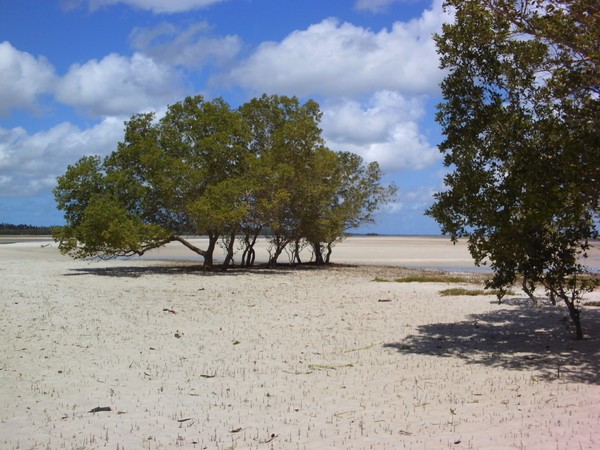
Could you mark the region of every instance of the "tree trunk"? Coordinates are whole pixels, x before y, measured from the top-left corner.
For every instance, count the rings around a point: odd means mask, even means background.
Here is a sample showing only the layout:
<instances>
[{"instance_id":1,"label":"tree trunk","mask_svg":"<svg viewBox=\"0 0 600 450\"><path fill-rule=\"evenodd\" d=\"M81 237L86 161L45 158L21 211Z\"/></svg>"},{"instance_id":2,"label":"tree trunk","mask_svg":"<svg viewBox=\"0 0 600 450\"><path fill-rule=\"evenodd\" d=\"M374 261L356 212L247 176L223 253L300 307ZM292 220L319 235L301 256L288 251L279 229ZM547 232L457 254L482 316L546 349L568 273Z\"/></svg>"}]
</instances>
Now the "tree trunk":
<instances>
[{"instance_id":1,"label":"tree trunk","mask_svg":"<svg viewBox=\"0 0 600 450\"><path fill-rule=\"evenodd\" d=\"M194 252L202 256L204 260L203 267L204 270L212 270L213 262L213 254L214 250L218 237L219 236L209 236L209 244L207 249L203 250L195 246L186 240L178 236L174 236L171 240L179 242Z\"/></svg>"},{"instance_id":2,"label":"tree trunk","mask_svg":"<svg viewBox=\"0 0 600 450\"><path fill-rule=\"evenodd\" d=\"M268 266L272 266L276 265L279 257L289 242L289 240L284 238L280 236L276 236L272 241L274 248L274 252L270 256Z\"/></svg>"},{"instance_id":3,"label":"tree trunk","mask_svg":"<svg viewBox=\"0 0 600 450\"><path fill-rule=\"evenodd\" d=\"M241 261L242 266L249 267L254 264L255 257L255 253L254 246L256 242L258 235L260 231L260 227L253 235L247 233L244 237L244 245L245 247L242 256L242 263Z\"/></svg>"},{"instance_id":4,"label":"tree trunk","mask_svg":"<svg viewBox=\"0 0 600 450\"><path fill-rule=\"evenodd\" d=\"M195 246L186 240L178 236L174 236L171 240L179 242L181 243L189 249L193 251L198 254L204 258L206 257L206 253L207 251L201 249Z\"/></svg>"},{"instance_id":5,"label":"tree trunk","mask_svg":"<svg viewBox=\"0 0 600 450\"><path fill-rule=\"evenodd\" d=\"M204 262L203 269L210 272L213 268L213 260L214 250L216 246L218 239L218 235L209 235L209 244L207 249L204 253Z\"/></svg>"},{"instance_id":6,"label":"tree trunk","mask_svg":"<svg viewBox=\"0 0 600 450\"><path fill-rule=\"evenodd\" d=\"M301 264L302 264L302 262L300 256L300 241L299 239L295 241L294 248L294 259L296 263Z\"/></svg>"},{"instance_id":7,"label":"tree trunk","mask_svg":"<svg viewBox=\"0 0 600 450\"><path fill-rule=\"evenodd\" d=\"M582 340L584 336L583 335L583 331L581 323L580 312L579 308L576 307L574 300L570 299L565 296L564 299L565 302L569 311L570 316L573 323L575 325L576 337L577 340Z\"/></svg>"},{"instance_id":8,"label":"tree trunk","mask_svg":"<svg viewBox=\"0 0 600 450\"><path fill-rule=\"evenodd\" d=\"M317 242L311 244L313 248L315 257L315 263L318 265L323 265L325 264L322 251L322 248L319 242Z\"/></svg>"},{"instance_id":9,"label":"tree trunk","mask_svg":"<svg viewBox=\"0 0 600 450\"><path fill-rule=\"evenodd\" d=\"M227 253L222 269L225 272L233 260L234 247L235 243L236 233L234 230L230 235L229 240L227 247Z\"/></svg>"},{"instance_id":10,"label":"tree trunk","mask_svg":"<svg viewBox=\"0 0 600 450\"><path fill-rule=\"evenodd\" d=\"M580 311L577 307L575 303L577 299L576 295L571 296L567 295L561 287L559 287L558 290L554 289L549 289L550 294L552 298L562 298L567 307L571 319L575 327L576 337L577 340L582 340L584 336L581 322Z\"/></svg>"},{"instance_id":11,"label":"tree trunk","mask_svg":"<svg viewBox=\"0 0 600 450\"><path fill-rule=\"evenodd\" d=\"M333 247L331 242L328 242L327 245L327 252L325 258L325 262L326 264L330 264L330 259L332 252Z\"/></svg>"},{"instance_id":12,"label":"tree trunk","mask_svg":"<svg viewBox=\"0 0 600 450\"><path fill-rule=\"evenodd\" d=\"M536 296L535 296L533 292L534 288L533 283L528 283L528 281L526 277L524 275L522 287L523 290L528 296L531 299L533 304L536 305L538 304L538 300Z\"/></svg>"},{"instance_id":13,"label":"tree trunk","mask_svg":"<svg viewBox=\"0 0 600 450\"><path fill-rule=\"evenodd\" d=\"M277 264L277 261L282 252L284 247L281 247L277 246L274 253L271 256L270 254L269 262L269 266L273 266Z\"/></svg>"},{"instance_id":14,"label":"tree trunk","mask_svg":"<svg viewBox=\"0 0 600 450\"><path fill-rule=\"evenodd\" d=\"M246 247L242 255L241 265L245 267L250 267L254 264L255 256L255 250L251 247Z\"/></svg>"}]
</instances>

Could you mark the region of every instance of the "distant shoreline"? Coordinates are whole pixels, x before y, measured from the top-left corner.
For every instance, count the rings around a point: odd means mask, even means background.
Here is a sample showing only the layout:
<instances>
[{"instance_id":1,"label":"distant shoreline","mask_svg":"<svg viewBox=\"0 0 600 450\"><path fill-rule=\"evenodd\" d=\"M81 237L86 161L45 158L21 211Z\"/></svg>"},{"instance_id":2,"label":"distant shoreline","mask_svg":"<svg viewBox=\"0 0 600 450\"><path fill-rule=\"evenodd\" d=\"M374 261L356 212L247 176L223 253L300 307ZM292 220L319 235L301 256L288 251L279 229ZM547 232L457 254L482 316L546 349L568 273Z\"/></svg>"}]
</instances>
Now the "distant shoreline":
<instances>
[{"instance_id":1,"label":"distant shoreline","mask_svg":"<svg viewBox=\"0 0 600 450\"><path fill-rule=\"evenodd\" d=\"M427 270L440 270L450 272L492 272L489 266L476 266L469 252L466 240L461 238L455 245L447 236L425 235L363 235L353 234L334 246L331 263L336 264L346 264L358 266L377 266L400 267ZM201 257L195 254L177 242L173 242L147 253L141 257L132 257L126 259L134 259L169 261L200 261ZM55 244L50 235L0 235L0 248L9 244ZM600 273L600 241L594 241L584 263L592 273ZM262 237L256 244L256 263L267 262L269 245L266 238ZM207 237L185 236L201 248L207 245ZM222 261L224 257L223 250L219 247L215 251L214 257L216 262ZM310 261L312 257L310 250L305 248L301 254L302 261ZM289 262L287 253L283 253L280 259L281 264ZM235 262L239 262L240 252L238 251L234 259Z\"/></svg>"},{"instance_id":2,"label":"distant shoreline","mask_svg":"<svg viewBox=\"0 0 600 450\"><path fill-rule=\"evenodd\" d=\"M0 235L0 245L7 244L19 243L24 242L44 242L53 241L52 237L48 235Z\"/></svg>"}]
</instances>

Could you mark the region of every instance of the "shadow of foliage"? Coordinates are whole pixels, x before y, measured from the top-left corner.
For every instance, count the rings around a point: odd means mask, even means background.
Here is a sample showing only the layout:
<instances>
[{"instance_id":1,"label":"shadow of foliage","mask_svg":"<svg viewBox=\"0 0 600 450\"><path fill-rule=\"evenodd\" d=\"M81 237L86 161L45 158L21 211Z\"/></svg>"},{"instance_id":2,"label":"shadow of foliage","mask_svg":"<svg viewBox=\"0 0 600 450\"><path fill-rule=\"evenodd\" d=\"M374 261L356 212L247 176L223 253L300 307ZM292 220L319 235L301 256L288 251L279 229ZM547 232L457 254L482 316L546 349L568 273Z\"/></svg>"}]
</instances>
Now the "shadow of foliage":
<instances>
[{"instance_id":1,"label":"shadow of foliage","mask_svg":"<svg viewBox=\"0 0 600 450\"><path fill-rule=\"evenodd\" d=\"M498 310L482 314L472 314L466 321L451 323L436 323L418 327L418 334L409 336L404 341L384 344L384 347L394 349L401 353L425 354L443 357L461 358L469 364L479 364L516 370L535 370L537 376L547 379L558 379L600 385L600 309L593 307L582 307L582 322L586 339L577 341L566 309L559 305L542 304L538 306L533 305L526 299L514 298L505 303L515 307L509 310L504 304L498 306Z\"/></svg>"},{"instance_id":2,"label":"shadow of foliage","mask_svg":"<svg viewBox=\"0 0 600 450\"><path fill-rule=\"evenodd\" d=\"M204 274L202 265L171 265L149 266L124 266L104 267L90 267L71 269L71 273L64 274L67 276L90 275L112 277L122 277L135 278L147 275L169 275L192 274Z\"/></svg>"},{"instance_id":3,"label":"shadow of foliage","mask_svg":"<svg viewBox=\"0 0 600 450\"><path fill-rule=\"evenodd\" d=\"M135 278L147 275L177 275L192 274L200 276L234 276L247 273L263 273L267 272L271 275L284 275L294 271L307 270L321 270L332 266L319 266L309 263L293 265L285 264L279 264L275 266L269 266L265 264L261 264L250 267L234 266L227 267L227 270L222 270L222 265L215 265L211 271L204 270L204 266L200 264L178 263L180 264L148 265L127 265L108 267L90 267L71 269L71 273L64 274L67 276L90 275L112 277L124 277Z\"/></svg>"}]
</instances>

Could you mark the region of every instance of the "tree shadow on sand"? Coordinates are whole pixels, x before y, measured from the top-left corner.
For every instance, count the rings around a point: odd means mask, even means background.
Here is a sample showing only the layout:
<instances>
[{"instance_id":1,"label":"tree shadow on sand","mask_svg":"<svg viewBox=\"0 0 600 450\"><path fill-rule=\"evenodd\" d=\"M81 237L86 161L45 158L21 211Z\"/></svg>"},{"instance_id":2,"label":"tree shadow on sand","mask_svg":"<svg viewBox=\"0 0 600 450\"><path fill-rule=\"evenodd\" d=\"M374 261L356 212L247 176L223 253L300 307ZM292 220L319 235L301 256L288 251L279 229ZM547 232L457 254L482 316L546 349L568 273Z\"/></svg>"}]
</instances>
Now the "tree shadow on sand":
<instances>
[{"instance_id":1,"label":"tree shadow on sand","mask_svg":"<svg viewBox=\"0 0 600 450\"><path fill-rule=\"evenodd\" d=\"M318 270L324 267L311 264L303 264L293 265L279 264L275 266L269 266L265 264L261 264L250 267L234 266L227 267L227 270L221 270L221 265L215 265L212 270L206 271L201 264L179 263L181 264L149 265L127 265L108 267L96 267L90 266L82 268L72 269L64 276L97 275L95 276L117 277L136 278L148 275L187 275L210 276L237 276L242 274L253 273L259 274L268 272L271 275L284 275L295 271L304 270Z\"/></svg>"},{"instance_id":2,"label":"tree shadow on sand","mask_svg":"<svg viewBox=\"0 0 600 450\"><path fill-rule=\"evenodd\" d=\"M480 314L471 314L466 321L451 323L438 323L418 326L418 334L409 336L402 342L386 343L384 347L394 349L401 353L425 354L443 357L461 358L469 364L479 364L516 370L529 370L536 371L536 376L547 379L558 379L600 385L600 307L582 306L582 321L586 335L586 339L578 341L574 339L574 332L565 309L558 305L554 306L546 303L536 307L527 300L514 298L505 303L517 307L509 309L500 304L497 311Z\"/></svg>"},{"instance_id":3,"label":"tree shadow on sand","mask_svg":"<svg viewBox=\"0 0 600 450\"><path fill-rule=\"evenodd\" d=\"M64 276L69 276L92 275L110 277L117 277L136 278L147 275L170 275L193 274L202 274L202 265L171 265L149 266L140 266L128 265L109 267L89 267L72 269Z\"/></svg>"}]
</instances>

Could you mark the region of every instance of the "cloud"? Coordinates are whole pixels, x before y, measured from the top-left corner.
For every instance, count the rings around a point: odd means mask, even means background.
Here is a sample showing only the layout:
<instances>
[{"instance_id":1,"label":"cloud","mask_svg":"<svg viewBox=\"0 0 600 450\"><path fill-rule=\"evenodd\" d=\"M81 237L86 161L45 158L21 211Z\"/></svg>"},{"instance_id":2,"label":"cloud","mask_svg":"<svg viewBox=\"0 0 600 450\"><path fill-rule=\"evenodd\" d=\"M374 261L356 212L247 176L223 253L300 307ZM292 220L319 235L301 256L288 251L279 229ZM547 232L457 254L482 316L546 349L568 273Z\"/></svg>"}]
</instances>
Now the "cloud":
<instances>
[{"instance_id":1,"label":"cloud","mask_svg":"<svg viewBox=\"0 0 600 450\"><path fill-rule=\"evenodd\" d=\"M121 3L140 9L151 11L156 14L167 13L177 13L201 9L227 0L89 0L90 9L93 10L106 6Z\"/></svg>"},{"instance_id":2,"label":"cloud","mask_svg":"<svg viewBox=\"0 0 600 450\"><path fill-rule=\"evenodd\" d=\"M0 46L0 116L7 116L12 110L17 108L37 112L40 108L38 104L40 97L47 95L62 103L76 108L90 116L95 117L118 115L130 115L144 110L157 109L180 99L184 91L184 77L170 62L157 62L152 57L136 52L130 57L112 53L100 60L93 59L81 64L73 64L62 78L55 74L54 67L42 56L36 58L29 53L17 50L8 42L2 42Z\"/></svg>"},{"instance_id":3,"label":"cloud","mask_svg":"<svg viewBox=\"0 0 600 450\"><path fill-rule=\"evenodd\" d=\"M212 37L208 35L211 28L206 22L201 22L190 25L187 29L182 31L173 24L166 23L150 28L135 28L130 35L130 41L133 48L151 57L156 61L163 63L188 67L194 69L201 69L205 64L213 63L220 66L231 61L239 52L242 46L241 39L237 36L231 35L223 37Z\"/></svg>"},{"instance_id":4,"label":"cloud","mask_svg":"<svg viewBox=\"0 0 600 450\"><path fill-rule=\"evenodd\" d=\"M439 150L429 143L427 137L419 131L419 121L424 113L424 98L408 99L397 92L387 91L379 91L372 96L366 106L355 100L345 99L326 103L323 108L322 129L327 143L333 150L348 151L361 155L366 161L377 161L386 174L405 170L417 170L432 166L440 160Z\"/></svg>"},{"instance_id":5,"label":"cloud","mask_svg":"<svg viewBox=\"0 0 600 450\"><path fill-rule=\"evenodd\" d=\"M63 174L68 164L74 164L82 155L106 155L116 149L117 142L123 138L124 118L113 117L105 119L93 127L83 130L68 122L61 123L48 130L32 134L20 127L9 129L0 128L0 191L5 196L27 196L50 190L55 184L56 177Z\"/></svg>"},{"instance_id":6,"label":"cloud","mask_svg":"<svg viewBox=\"0 0 600 450\"><path fill-rule=\"evenodd\" d=\"M436 0L432 9L424 11L420 18L405 22L396 22L391 30L383 29L377 32L348 23L341 23L335 19L327 19L304 30L291 33L282 42L266 42L259 46L256 52L232 71L229 80L255 92L287 93L301 96L322 95L353 96L384 89L397 91L407 94L437 93L442 76L432 34L440 30L445 16L442 10L440 1Z\"/></svg>"},{"instance_id":7,"label":"cloud","mask_svg":"<svg viewBox=\"0 0 600 450\"><path fill-rule=\"evenodd\" d=\"M126 57L116 54L110 54L99 61L94 59L82 64L76 64L71 66L67 74L58 82L55 96L58 101L74 106L93 116L129 115L143 110L156 108L171 101L178 100L183 90L181 75L173 68L164 64L157 63L153 59L136 52L132 57Z\"/></svg>"},{"instance_id":8,"label":"cloud","mask_svg":"<svg viewBox=\"0 0 600 450\"><path fill-rule=\"evenodd\" d=\"M14 48L10 43L5 41L0 44L0 89L0 116L7 116L13 108L18 108L33 111L38 109L38 99L40 95L50 92L55 80L54 68L44 57L36 57L26 52L22 52Z\"/></svg>"},{"instance_id":9,"label":"cloud","mask_svg":"<svg viewBox=\"0 0 600 450\"><path fill-rule=\"evenodd\" d=\"M364 10L369 11L373 13L380 13L385 11L389 5L395 3L406 2L410 2L412 3L420 0L357 0L355 4L355 9L360 10Z\"/></svg>"},{"instance_id":10,"label":"cloud","mask_svg":"<svg viewBox=\"0 0 600 450\"><path fill-rule=\"evenodd\" d=\"M437 192L433 186L422 186L415 189L400 189L393 201L382 206L381 212L387 214L397 214L401 212L405 212L412 211L421 212L431 206L434 200L434 194Z\"/></svg>"}]
</instances>

